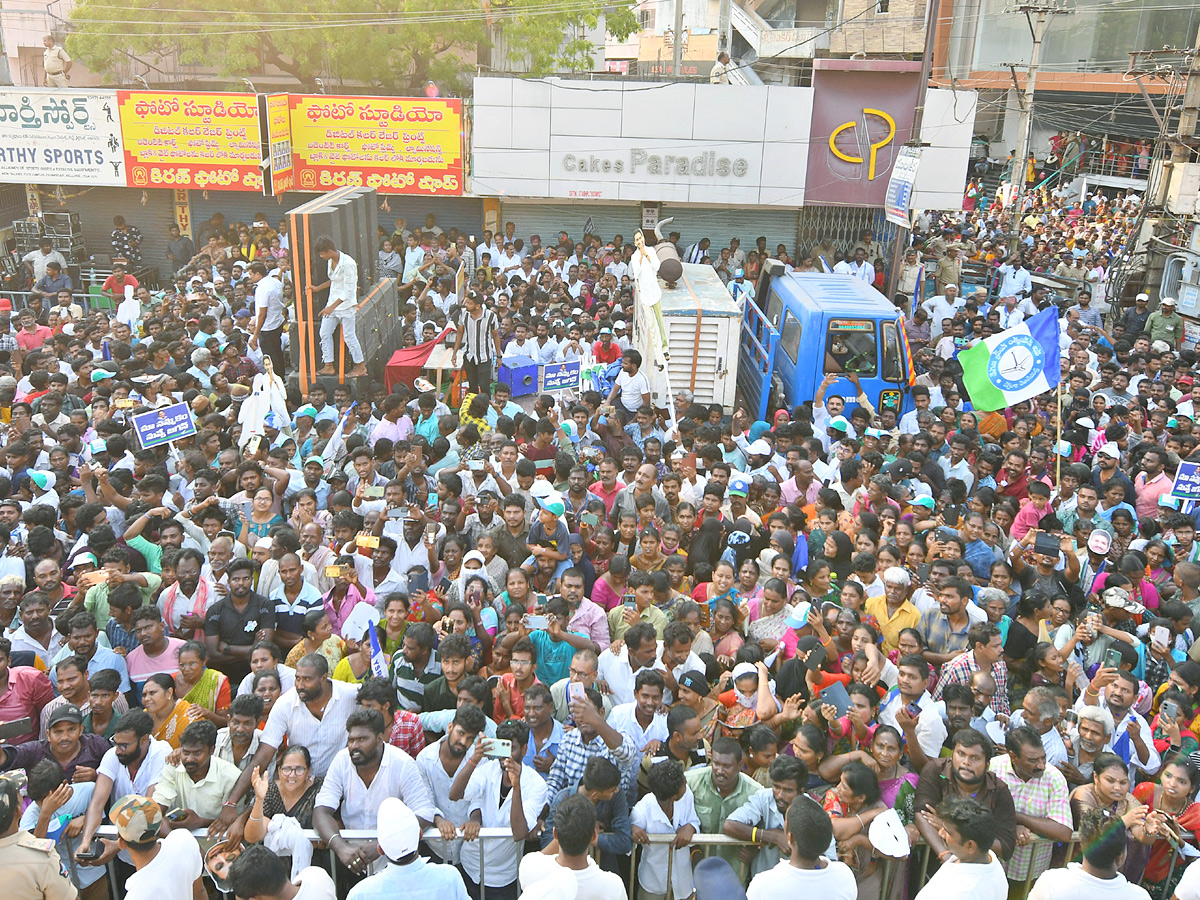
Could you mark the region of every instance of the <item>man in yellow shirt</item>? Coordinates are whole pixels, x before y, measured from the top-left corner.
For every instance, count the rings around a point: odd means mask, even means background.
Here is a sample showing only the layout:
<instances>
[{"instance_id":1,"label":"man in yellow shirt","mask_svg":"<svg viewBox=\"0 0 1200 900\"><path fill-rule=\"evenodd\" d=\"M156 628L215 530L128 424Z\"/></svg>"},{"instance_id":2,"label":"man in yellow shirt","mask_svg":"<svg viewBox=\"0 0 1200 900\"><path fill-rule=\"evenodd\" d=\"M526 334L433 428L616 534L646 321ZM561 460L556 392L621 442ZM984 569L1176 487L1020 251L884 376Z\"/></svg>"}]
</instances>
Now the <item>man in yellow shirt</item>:
<instances>
[{"instance_id":1,"label":"man in yellow shirt","mask_svg":"<svg viewBox=\"0 0 1200 900\"><path fill-rule=\"evenodd\" d=\"M866 611L874 616L880 625L883 639L883 649L885 654L898 649L899 634L904 628L917 628L920 621L920 613L908 598L911 585L911 578L905 569L893 566L887 569L883 574L884 588L884 597L869 598L865 604Z\"/></svg>"}]
</instances>

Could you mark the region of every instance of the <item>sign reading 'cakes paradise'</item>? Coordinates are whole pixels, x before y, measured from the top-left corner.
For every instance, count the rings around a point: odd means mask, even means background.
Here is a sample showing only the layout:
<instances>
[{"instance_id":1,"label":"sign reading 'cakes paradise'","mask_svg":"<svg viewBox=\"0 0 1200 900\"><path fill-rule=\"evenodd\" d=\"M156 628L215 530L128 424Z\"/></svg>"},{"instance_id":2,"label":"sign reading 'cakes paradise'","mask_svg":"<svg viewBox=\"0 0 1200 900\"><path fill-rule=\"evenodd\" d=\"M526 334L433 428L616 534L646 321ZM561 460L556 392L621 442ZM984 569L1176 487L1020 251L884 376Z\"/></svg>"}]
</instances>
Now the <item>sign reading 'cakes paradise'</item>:
<instances>
[{"instance_id":1,"label":"sign reading 'cakes paradise'","mask_svg":"<svg viewBox=\"0 0 1200 900\"><path fill-rule=\"evenodd\" d=\"M261 147L258 101L254 94L162 93L117 91L129 186L215 190L262 190Z\"/></svg>"},{"instance_id":2,"label":"sign reading 'cakes paradise'","mask_svg":"<svg viewBox=\"0 0 1200 900\"><path fill-rule=\"evenodd\" d=\"M319 192L344 187L369 187L386 194L460 196L463 192L462 130L461 100L444 99L291 95L291 137L296 190Z\"/></svg>"}]
</instances>

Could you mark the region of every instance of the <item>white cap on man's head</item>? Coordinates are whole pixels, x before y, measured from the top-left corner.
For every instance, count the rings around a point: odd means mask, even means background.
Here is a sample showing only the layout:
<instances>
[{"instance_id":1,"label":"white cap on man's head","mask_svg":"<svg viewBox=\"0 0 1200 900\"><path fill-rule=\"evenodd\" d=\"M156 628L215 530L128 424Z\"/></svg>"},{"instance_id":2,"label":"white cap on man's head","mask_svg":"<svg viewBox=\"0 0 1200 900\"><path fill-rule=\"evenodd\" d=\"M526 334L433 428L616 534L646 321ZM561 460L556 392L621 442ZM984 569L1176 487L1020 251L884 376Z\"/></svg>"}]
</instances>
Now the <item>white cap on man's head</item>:
<instances>
[{"instance_id":1,"label":"white cap on man's head","mask_svg":"<svg viewBox=\"0 0 1200 900\"><path fill-rule=\"evenodd\" d=\"M391 860L399 860L413 853L418 849L421 833L419 823L414 813L398 798L390 797L383 800L378 810L377 819L377 830L379 847L384 856Z\"/></svg>"}]
</instances>

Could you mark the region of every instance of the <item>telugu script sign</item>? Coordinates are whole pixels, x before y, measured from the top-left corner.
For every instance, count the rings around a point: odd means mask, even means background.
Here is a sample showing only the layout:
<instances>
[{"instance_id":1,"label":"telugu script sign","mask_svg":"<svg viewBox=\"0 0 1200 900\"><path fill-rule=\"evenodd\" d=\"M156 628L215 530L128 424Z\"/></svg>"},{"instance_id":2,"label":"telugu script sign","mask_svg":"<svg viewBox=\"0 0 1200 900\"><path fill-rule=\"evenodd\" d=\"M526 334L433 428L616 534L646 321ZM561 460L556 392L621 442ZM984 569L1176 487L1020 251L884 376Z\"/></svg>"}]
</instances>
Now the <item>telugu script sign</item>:
<instances>
[{"instance_id":1,"label":"telugu script sign","mask_svg":"<svg viewBox=\"0 0 1200 900\"><path fill-rule=\"evenodd\" d=\"M57 183L125 186L126 171L115 91L62 90L44 91L21 89L0 91L0 183Z\"/></svg>"},{"instance_id":2,"label":"telugu script sign","mask_svg":"<svg viewBox=\"0 0 1200 900\"><path fill-rule=\"evenodd\" d=\"M257 97L251 94L160 93L117 91L129 187L185 188L207 190L263 190L263 176L260 166L261 140Z\"/></svg>"},{"instance_id":3,"label":"telugu script sign","mask_svg":"<svg viewBox=\"0 0 1200 900\"><path fill-rule=\"evenodd\" d=\"M454 99L434 99L289 95L295 188L304 191L325 191L343 187L369 186L384 194L400 194L457 196L463 194L462 127L461 101Z\"/></svg>"},{"instance_id":4,"label":"telugu script sign","mask_svg":"<svg viewBox=\"0 0 1200 900\"><path fill-rule=\"evenodd\" d=\"M132 419L135 432L143 449L150 449L195 434L196 428L188 403L182 402L159 409L135 415Z\"/></svg>"},{"instance_id":5,"label":"telugu script sign","mask_svg":"<svg viewBox=\"0 0 1200 900\"><path fill-rule=\"evenodd\" d=\"M266 118L272 194L277 195L293 189L295 185L291 141L289 100L287 94L273 94L265 97Z\"/></svg>"}]
</instances>

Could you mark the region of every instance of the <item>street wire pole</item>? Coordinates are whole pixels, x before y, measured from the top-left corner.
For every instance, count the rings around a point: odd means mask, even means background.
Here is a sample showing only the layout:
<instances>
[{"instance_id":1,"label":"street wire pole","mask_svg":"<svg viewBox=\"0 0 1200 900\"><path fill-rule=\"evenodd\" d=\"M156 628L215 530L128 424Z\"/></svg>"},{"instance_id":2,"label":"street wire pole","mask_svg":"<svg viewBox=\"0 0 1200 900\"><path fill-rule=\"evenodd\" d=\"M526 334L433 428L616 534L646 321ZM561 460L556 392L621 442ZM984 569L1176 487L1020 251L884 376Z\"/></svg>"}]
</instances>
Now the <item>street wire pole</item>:
<instances>
[{"instance_id":1,"label":"street wire pole","mask_svg":"<svg viewBox=\"0 0 1200 900\"><path fill-rule=\"evenodd\" d=\"M940 0L930 0L927 9L926 36L919 82L919 89L917 103L915 107L911 137L906 145L922 147L921 132L929 82L931 75L940 4ZM893 247L892 260L886 289L888 298L893 299L911 232L910 228L902 227L898 230Z\"/></svg>"},{"instance_id":2,"label":"street wire pole","mask_svg":"<svg viewBox=\"0 0 1200 900\"><path fill-rule=\"evenodd\" d=\"M1040 65L1043 42L1051 14L1065 12L1055 4L1023 4L1012 10L1025 13L1033 40L1033 44L1023 96L1019 98L1021 103L1018 150L1014 153L1013 169L1011 174L1012 184L1014 188L1013 209L1016 219L1010 230L1010 252L1016 252L1020 242L1019 223L1022 211L1025 188L1027 160L1030 152L1033 107L1036 77Z\"/></svg>"},{"instance_id":3,"label":"street wire pole","mask_svg":"<svg viewBox=\"0 0 1200 900\"><path fill-rule=\"evenodd\" d=\"M673 42L673 75L675 79L679 79L681 75L683 52L682 36L684 15L683 0L675 0L675 8Z\"/></svg>"},{"instance_id":4,"label":"street wire pole","mask_svg":"<svg viewBox=\"0 0 1200 900\"><path fill-rule=\"evenodd\" d=\"M1191 161L1192 153L1198 149L1197 130L1200 125L1200 31L1196 37L1196 47L1190 55L1189 65L1187 70L1185 87L1177 134L1169 138L1171 145L1171 164L1182 164Z\"/></svg>"}]
</instances>

